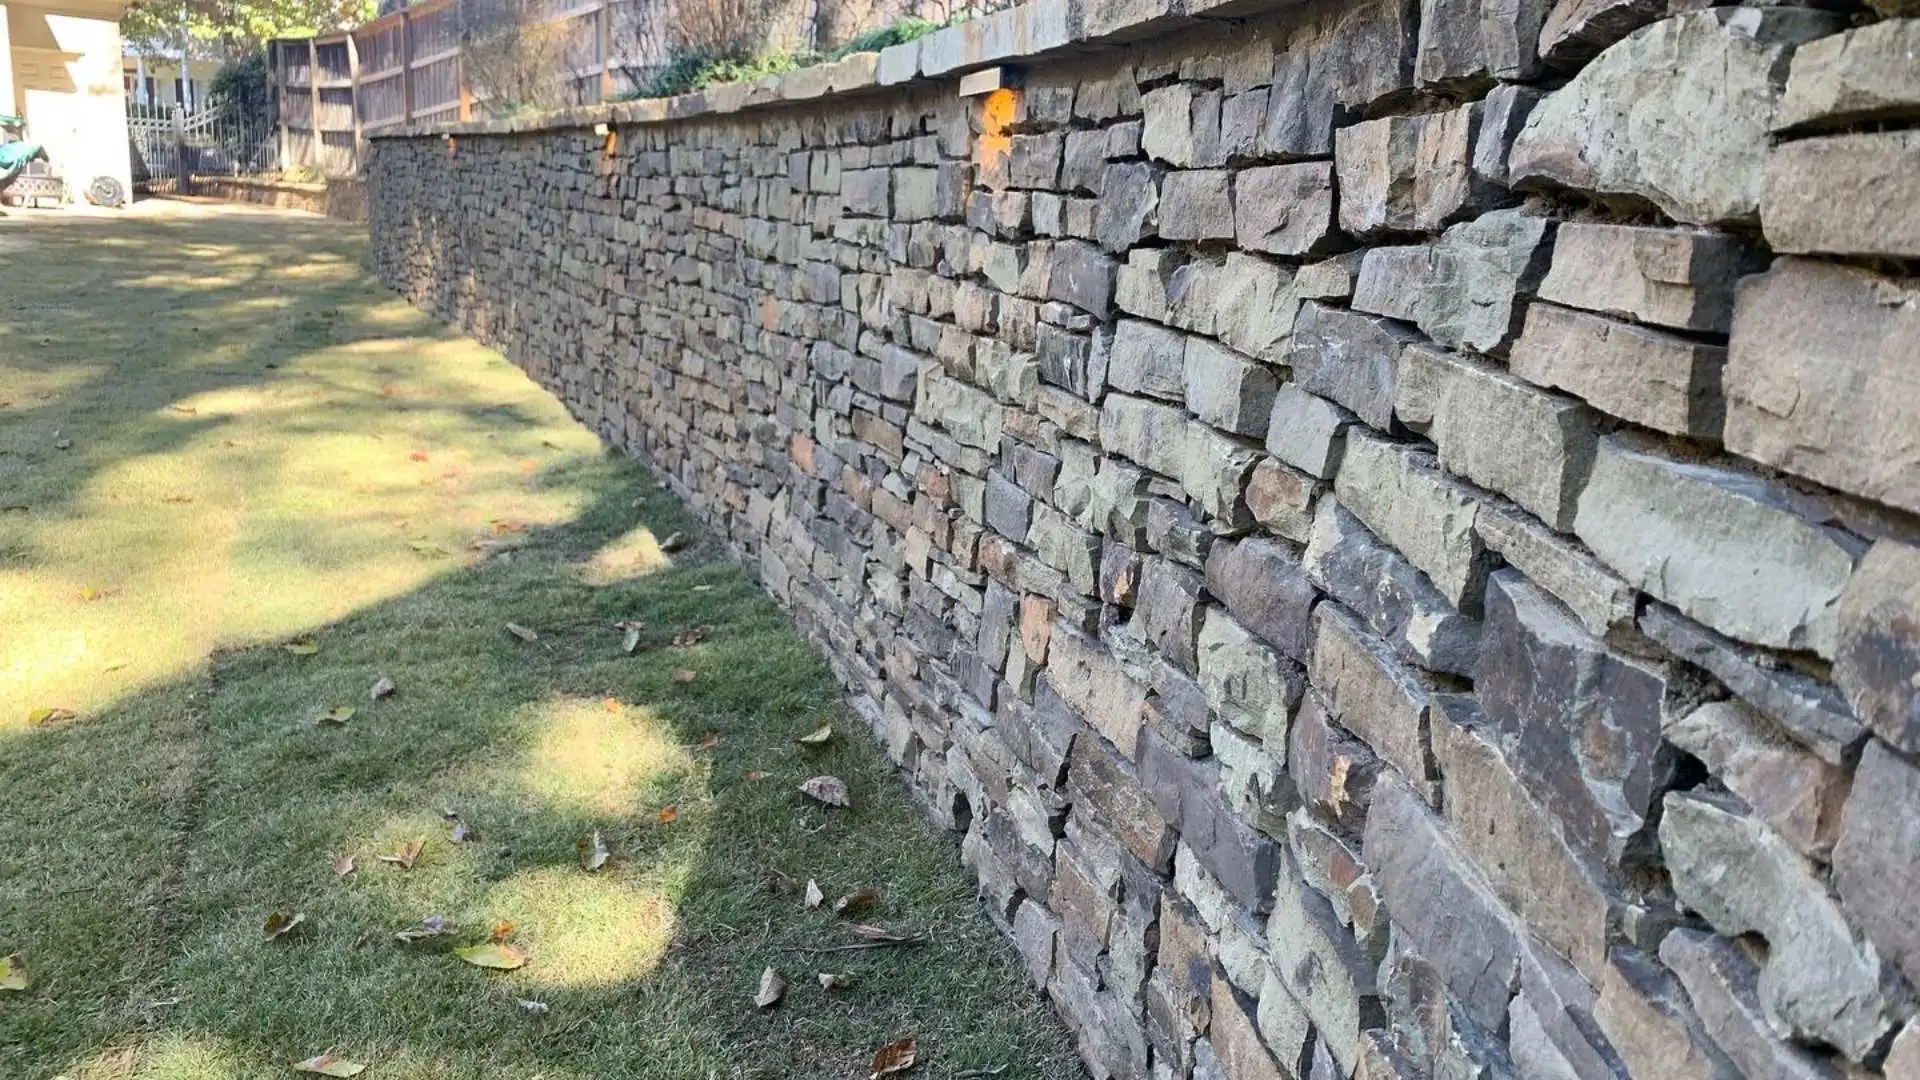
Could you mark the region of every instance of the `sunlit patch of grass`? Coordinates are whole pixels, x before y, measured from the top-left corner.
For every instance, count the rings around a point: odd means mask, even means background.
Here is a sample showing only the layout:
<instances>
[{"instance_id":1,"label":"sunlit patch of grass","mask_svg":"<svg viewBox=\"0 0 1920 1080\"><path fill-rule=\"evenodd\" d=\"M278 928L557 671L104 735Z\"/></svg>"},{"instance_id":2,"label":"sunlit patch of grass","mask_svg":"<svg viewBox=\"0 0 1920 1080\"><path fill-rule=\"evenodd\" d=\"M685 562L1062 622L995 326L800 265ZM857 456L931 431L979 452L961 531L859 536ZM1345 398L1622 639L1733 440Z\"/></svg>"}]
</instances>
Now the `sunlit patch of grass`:
<instances>
[{"instance_id":1,"label":"sunlit patch of grass","mask_svg":"<svg viewBox=\"0 0 1920 1080\"><path fill-rule=\"evenodd\" d=\"M595 552L591 558L579 566L577 572L584 583L598 588L636 579L664 568L672 561L660 548L659 540L646 526L631 530Z\"/></svg>"},{"instance_id":2,"label":"sunlit patch of grass","mask_svg":"<svg viewBox=\"0 0 1920 1080\"><path fill-rule=\"evenodd\" d=\"M529 727L538 733L536 746L516 779L519 787L529 795L556 805L620 814L633 812L648 788L687 770L692 762L684 747L672 740L651 709L627 706L612 698L590 702L574 700L540 704L529 711L537 718Z\"/></svg>"},{"instance_id":3,"label":"sunlit patch of grass","mask_svg":"<svg viewBox=\"0 0 1920 1080\"><path fill-rule=\"evenodd\" d=\"M575 866L547 866L521 873L490 890L484 907L515 926L514 940L524 945L534 959L521 975L531 993L549 988L610 987L636 980L656 970L675 936L678 891L647 879L663 875L641 873L638 867L612 866L590 876Z\"/></svg>"}]
</instances>

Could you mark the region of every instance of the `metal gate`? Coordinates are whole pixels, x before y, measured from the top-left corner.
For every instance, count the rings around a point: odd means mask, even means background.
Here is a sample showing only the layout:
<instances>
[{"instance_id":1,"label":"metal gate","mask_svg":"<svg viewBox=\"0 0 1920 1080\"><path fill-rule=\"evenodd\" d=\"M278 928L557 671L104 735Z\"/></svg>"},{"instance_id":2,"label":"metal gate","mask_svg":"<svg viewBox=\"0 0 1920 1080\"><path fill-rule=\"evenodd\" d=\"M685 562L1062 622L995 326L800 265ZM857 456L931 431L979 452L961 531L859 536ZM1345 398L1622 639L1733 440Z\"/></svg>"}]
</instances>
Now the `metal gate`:
<instances>
[{"instance_id":1,"label":"metal gate","mask_svg":"<svg viewBox=\"0 0 1920 1080\"><path fill-rule=\"evenodd\" d=\"M190 110L177 106L145 106L129 103L127 113L133 182L136 190L158 193L191 194L194 176L234 176L264 174L279 168L278 138L270 117L249 118L231 107L211 106Z\"/></svg>"}]
</instances>

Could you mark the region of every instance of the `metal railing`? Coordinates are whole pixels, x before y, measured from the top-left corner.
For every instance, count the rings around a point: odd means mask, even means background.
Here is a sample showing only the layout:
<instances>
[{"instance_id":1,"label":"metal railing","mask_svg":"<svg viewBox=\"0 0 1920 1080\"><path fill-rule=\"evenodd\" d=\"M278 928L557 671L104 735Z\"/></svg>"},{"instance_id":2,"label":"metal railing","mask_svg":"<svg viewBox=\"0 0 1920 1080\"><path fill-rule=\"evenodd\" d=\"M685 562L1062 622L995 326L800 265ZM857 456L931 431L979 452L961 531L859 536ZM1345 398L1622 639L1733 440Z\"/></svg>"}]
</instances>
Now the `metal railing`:
<instances>
[{"instance_id":1,"label":"metal railing","mask_svg":"<svg viewBox=\"0 0 1920 1080\"><path fill-rule=\"evenodd\" d=\"M248 116L233 106L205 106L190 110L178 105L142 105L129 102L127 116L134 188L152 193L191 194L193 177L258 175L280 168L280 143L270 116Z\"/></svg>"}]
</instances>

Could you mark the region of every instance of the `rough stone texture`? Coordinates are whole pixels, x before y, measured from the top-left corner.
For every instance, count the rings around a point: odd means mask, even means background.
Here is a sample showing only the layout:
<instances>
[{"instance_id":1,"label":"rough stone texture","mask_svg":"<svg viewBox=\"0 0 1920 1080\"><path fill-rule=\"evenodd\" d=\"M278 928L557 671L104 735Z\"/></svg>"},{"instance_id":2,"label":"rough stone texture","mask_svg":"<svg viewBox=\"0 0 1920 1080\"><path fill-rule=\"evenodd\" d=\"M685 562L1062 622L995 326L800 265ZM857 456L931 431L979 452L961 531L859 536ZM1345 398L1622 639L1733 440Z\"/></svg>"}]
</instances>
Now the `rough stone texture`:
<instances>
[{"instance_id":1,"label":"rough stone texture","mask_svg":"<svg viewBox=\"0 0 1920 1080\"><path fill-rule=\"evenodd\" d=\"M1886 119L1911 119L1920 115L1920 66L1913 61L1920 52L1920 20L1891 19L1807 43L1795 52L1786 92L1773 118L1776 131L1804 126Z\"/></svg>"},{"instance_id":2,"label":"rough stone texture","mask_svg":"<svg viewBox=\"0 0 1920 1080\"><path fill-rule=\"evenodd\" d=\"M1712 798L1673 793L1667 796L1659 836L1679 899L1724 934L1759 933L1770 946L1759 986L1762 1002L1788 1035L1828 1041L1856 1059L1869 1053L1896 1020L1898 1004L1887 997L1880 961L1871 948L1862 948L1812 866L1763 824ZM1903 935L1913 936L1911 893L1900 888L1913 882L1889 881L1882 873L1873 884L1883 910L1904 914ZM1913 826L1897 824L1892 839L1911 877ZM1862 765L1862 788L1871 789L1870 767ZM1873 870L1892 871L1882 851ZM1908 784L1909 797L1920 793L1920 789ZM1846 882L1845 873L1836 868L1837 881Z\"/></svg>"},{"instance_id":3,"label":"rough stone texture","mask_svg":"<svg viewBox=\"0 0 1920 1080\"><path fill-rule=\"evenodd\" d=\"M1834 886L1846 911L1889 962L1904 972L1910 983L1920 981L1920 863L1913 856L1920 847L1920 769L1876 741L1868 743L1847 803L1841 839L1833 854Z\"/></svg>"},{"instance_id":4,"label":"rough stone texture","mask_svg":"<svg viewBox=\"0 0 1920 1080\"><path fill-rule=\"evenodd\" d=\"M1700 759L1728 790L1741 797L1760 820L1765 821L1804 855L1825 858L1839 833L1841 807L1848 790L1847 774L1798 746L1766 718L1735 699L1710 702L1668 724L1663 734L1677 747Z\"/></svg>"},{"instance_id":5,"label":"rough stone texture","mask_svg":"<svg viewBox=\"0 0 1920 1080\"><path fill-rule=\"evenodd\" d=\"M1786 1044L1772 1034L1757 993L1758 975L1750 958L1731 942L1692 930L1682 929L1671 932L1660 945L1659 956L1677 975L1699 1015L1704 1029L1744 1077L1777 1077L1783 1080L1837 1080L1836 1074L1810 1054Z\"/></svg>"},{"instance_id":6,"label":"rough stone texture","mask_svg":"<svg viewBox=\"0 0 1920 1080\"><path fill-rule=\"evenodd\" d=\"M817 640L882 749L958 840L985 902L1099 1079L1731 1080L1733 1075L1912 1080L1913 872L1920 610L1920 288L1910 278L1906 146L1915 124L1908 24L1759 4L1674 15L1684 0L1037 1L859 59L661 102L624 102L447 128L398 125L369 132L370 265L404 297L508 355L608 442L642 458ZM948 76L994 63L1024 70L1011 96L959 99ZM1884 1026L1836 1004L1880 993Z\"/></svg>"},{"instance_id":7,"label":"rough stone texture","mask_svg":"<svg viewBox=\"0 0 1920 1080\"><path fill-rule=\"evenodd\" d=\"M1757 461L1902 509L1920 512L1920 375L1909 360L1920 348L1920 283L1804 259L1781 259L1766 273L1746 279L1740 287L1725 374L1728 449Z\"/></svg>"},{"instance_id":8,"label":"rough stone texture","mask_svg":"<svg viewBox=\"0 0 1920 1080\"><path fill-rule=\"evenodd\" d=\"M1514 145L1509 167L1515 183L1536 181L1646 199L1680 222L1700 224L1753 220L1757 214L1771 117L1785 87L1788 59L1795 46L1838 28L1830 16L1796 9L1719 8L1679 15L1640 30L1600 54L1565 87L1549 95L1532 113Z\"/></svg>"},{"instance_id":9,"label":"rough stone texture","mask_svg":"<svg viewBox=\"0 0 1920 1080\"><path fill-rule=\"evenodd\" d=\"M1720 379L1727 349L1675 335L1549 304L1535 304L1528 308L1525 325L1509 362L1513 373L1535 384L1571 392L1605 412L1666 433L1710 439L1718 438L1725 418Z\"/></svg>"},{"instance_id":10,"label":"rough stone texture","mask_svg":"<svg viewBox=\"0 0 1920 1080\"><path fill-rule=\"evenodd\" d=\"M1581 497L1573 531L1632 584L1732 638L1760 645L1809 650L1831 659L1837 642L1837 602L1859 553L1859 544L1824 524L1822 512L1789 491L1743 473L1664 460L1612 437L1602 440L1591 478Z\"/></svg>"},{"instance_id":11,"label":"rough stone texture","mask_svg":"<svg viewBox=\"0 0 1920 1080\"><path fill-rule=\"evenodd\" d=\"M1891 745L1909 754L1920 754L1920 548L1883 538L1869 550L1842 595L1839 610L1839 643L1833 675L1856 715Z\"/></svg>"},{"instance_id":12,"label":"rough stone texture","mask_svg":"<svg viewBox=\"0 0 1920 1080\"><path fill-rule=\"evenodd\" d=\"M1726 234L1702 230L1595 224L1566 223L1556 233L1552 266L1537 290L1542 299L1652 325L1679 329L1725 333L1730 328L1736 284L1752 259L1739 241Z\"/></svg>"},{"instance_id":13,"label":"rough stone texture","mask_svg":"<svg viewBox=\"0 0 1920 1080\"><path fill-rule=\"evenodd\" d=\"M1811 138L1782 144L1768 158L1763 181L1760 212L1767 242L1780 253L1814 253L1920 259L1920 144L1920 131L1896 131Z\"/></svg>"}]
</instances>

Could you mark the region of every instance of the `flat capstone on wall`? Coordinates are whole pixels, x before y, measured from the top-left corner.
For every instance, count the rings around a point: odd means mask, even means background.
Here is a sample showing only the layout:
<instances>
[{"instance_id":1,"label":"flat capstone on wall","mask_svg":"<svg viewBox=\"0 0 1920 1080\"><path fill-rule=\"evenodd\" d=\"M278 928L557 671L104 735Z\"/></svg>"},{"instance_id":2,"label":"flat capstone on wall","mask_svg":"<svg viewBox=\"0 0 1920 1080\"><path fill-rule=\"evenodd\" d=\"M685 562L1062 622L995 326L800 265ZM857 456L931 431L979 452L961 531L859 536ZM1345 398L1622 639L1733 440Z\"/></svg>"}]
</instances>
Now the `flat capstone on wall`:
<instances>
[{"instance_id":1,"label":"flat capstone on wall","mask_svg":"<svg viewBox=\"0 0 1920 1080\"><path fill-rule=\"evenodd\" d=\"M370 171L374 266L410 300L503 350L612 442L648 460L717 528L820 645L878 738L960 844L984 897L1102 1078L1860 1079L1920 1077L1920 59L1920 7L1671 6L1663 0L1342 0L1304 4L1046 0L875 55L690 97L377 138ZM998 62L1007 88L961 97L959 75Z\"/></svg>"}]
</instances>

